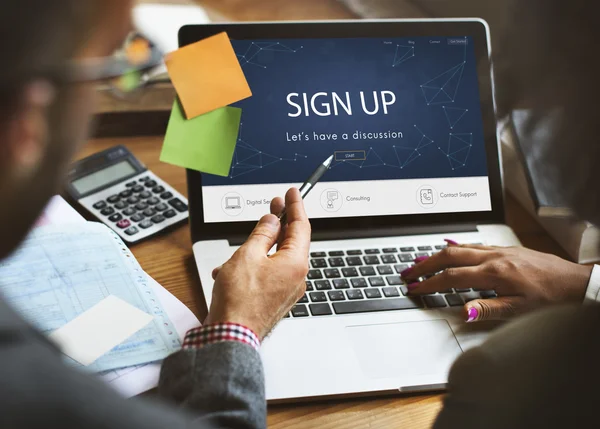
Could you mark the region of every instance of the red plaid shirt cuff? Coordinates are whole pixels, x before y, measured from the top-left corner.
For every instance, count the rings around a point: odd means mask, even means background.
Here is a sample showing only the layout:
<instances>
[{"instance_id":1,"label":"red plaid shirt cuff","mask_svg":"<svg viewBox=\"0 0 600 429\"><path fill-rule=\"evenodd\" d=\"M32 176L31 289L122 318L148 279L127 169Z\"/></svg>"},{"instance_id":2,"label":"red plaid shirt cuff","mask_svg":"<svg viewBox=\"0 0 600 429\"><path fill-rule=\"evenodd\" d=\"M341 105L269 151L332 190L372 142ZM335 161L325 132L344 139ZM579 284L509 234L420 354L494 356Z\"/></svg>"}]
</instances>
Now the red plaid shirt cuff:
<instances>
[{"instance_id":1,"label":"red plaid shirt cuff","mask_svg":"<svg viewBox=\"0 0 600 429\"><path fill-rule=\"evenodd\" d=\"M182 350L197 349L210 344L227 341L235 341L250 345L254 349L258 350L260 346L260 342L257 335L250 329L242 325L231 323L225 323L221 324L216 324L208 325L192 329L187 332L182 346Z\"/></svg>"}]
</instances>

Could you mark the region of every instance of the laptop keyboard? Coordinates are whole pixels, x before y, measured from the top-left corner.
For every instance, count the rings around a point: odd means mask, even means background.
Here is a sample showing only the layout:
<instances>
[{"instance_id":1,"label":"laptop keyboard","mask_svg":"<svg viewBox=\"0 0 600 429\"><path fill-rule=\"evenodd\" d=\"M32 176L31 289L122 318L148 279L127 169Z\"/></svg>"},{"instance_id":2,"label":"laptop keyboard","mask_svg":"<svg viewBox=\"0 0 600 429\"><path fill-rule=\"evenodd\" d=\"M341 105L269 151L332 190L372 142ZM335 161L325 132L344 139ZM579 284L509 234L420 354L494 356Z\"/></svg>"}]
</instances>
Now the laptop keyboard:
<instances>
[{"instance_id":1,"label":"laptop keyboard","mask_svg":"<svg viewBox=\"0 0 600 429\"><path fill-rule=\"evenodd\" d=\"M432 255L447 247L442 244L393 248L376 248L349 250L340 250L312 252L310 256L310 268L306 281L306 292L286 317L299 318L385 311L417 309L440 309L463 306L466 302L476 299L489 299L497 297L495 292L468 288L460 289L449 289L441 293L417 297L409 297L407 286L400 276L401 272L413 265L415 258Z\"/></svg>"}]
</instances>

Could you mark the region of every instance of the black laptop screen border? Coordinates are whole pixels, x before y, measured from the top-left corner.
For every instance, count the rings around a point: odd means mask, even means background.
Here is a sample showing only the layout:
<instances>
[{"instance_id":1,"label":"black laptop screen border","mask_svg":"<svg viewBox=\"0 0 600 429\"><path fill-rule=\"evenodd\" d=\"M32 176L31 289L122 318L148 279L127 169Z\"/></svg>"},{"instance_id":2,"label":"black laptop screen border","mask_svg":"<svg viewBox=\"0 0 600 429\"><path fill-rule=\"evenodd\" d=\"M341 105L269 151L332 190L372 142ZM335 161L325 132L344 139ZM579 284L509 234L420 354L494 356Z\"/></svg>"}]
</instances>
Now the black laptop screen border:
<instances>
[{"instance_id":1,"label":"black laptop screen border","mask_svg":"<svg viewBox=\"0 0 600 429\"><path fill-rule=\"evenodd\" d=\"M480 20L440 20L418 21L385 20L381 21L341 21L319 22L258 23L191 25L183 26L179 32L179 46L184 46L224 31L233 39L243 40L262 39L347 38L372 37L376 38L395 37L473 37L475 48L488 168L492 210L483 212L451 213L315 219L311 220L313 232L324 231L334 235L336 231L343 232L345 238L352 238L350 231L370 231L375 236L377 230L386 231L398 229L430 226L487 224L504 222L504 205L495 114L492 91L491 67L489 55L487 26ZM200 172L187 169L187 174L192 242L204 240L231 239L247 236L255 226L255 222L238 222L204 223L202 176Z\"/></svg>"}]
</instances>

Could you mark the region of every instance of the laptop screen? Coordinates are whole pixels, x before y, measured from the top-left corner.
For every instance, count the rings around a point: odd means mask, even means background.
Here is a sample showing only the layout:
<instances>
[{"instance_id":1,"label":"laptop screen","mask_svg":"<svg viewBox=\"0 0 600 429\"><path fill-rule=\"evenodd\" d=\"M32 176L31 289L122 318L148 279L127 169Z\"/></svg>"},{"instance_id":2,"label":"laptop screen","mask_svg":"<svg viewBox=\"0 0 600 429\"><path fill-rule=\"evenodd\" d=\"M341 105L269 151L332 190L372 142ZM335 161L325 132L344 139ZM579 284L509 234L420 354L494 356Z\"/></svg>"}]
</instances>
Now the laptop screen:
<instances>
[{"instance_id":1,"label":"laptop screen","mask_svg":"<svg viewBox=\"0 0 600 429\"><path fill-rule=\"evenodd\" d=\"M268 212L271 198L284 195L289 186L299 187L321 163L334 154L333 164L304 201L309 218L330 218L492 211L474 43L472 37L403 37L399 38L348 38L257 40L232 40L233 46L254 95L233 105L243 110L238 140L229 176L224 177L202 174L205 223L255 221Z\"/></svg>"}]
</instances>

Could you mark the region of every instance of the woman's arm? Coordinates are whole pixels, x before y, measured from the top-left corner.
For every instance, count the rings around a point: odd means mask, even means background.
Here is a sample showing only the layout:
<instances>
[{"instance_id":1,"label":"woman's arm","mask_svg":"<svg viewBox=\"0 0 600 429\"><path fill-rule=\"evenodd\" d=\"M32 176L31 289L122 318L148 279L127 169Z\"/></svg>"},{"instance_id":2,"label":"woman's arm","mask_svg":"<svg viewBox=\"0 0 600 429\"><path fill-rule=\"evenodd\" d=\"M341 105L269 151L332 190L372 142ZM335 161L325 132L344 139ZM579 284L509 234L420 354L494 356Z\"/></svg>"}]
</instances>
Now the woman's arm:
<instances>
[{"instance_id":1,"label":"woman's arm","mask_svg":"<svg viewBox=\"0 0 600 429\"><path fill-rule=\"evenodd\" d=\"M491 319L501 319L553 304L582 303L590 284L589 296L598 291L600 281L596 279L600 273L596 273L590 282L592 267L585 266L570 262L553 255L542 253L521 247L504 248L468 245L455 245L449 240L451 244L448 248L428 258L418 258L414 266L402 273L411 293L418 295L440 292L452 288L472 288L497 291L498 298L476 300L465 304L465 320L470 322ZM435 274L441 273L421 282L418 279Z\"/></svg>"}]
</instances>

